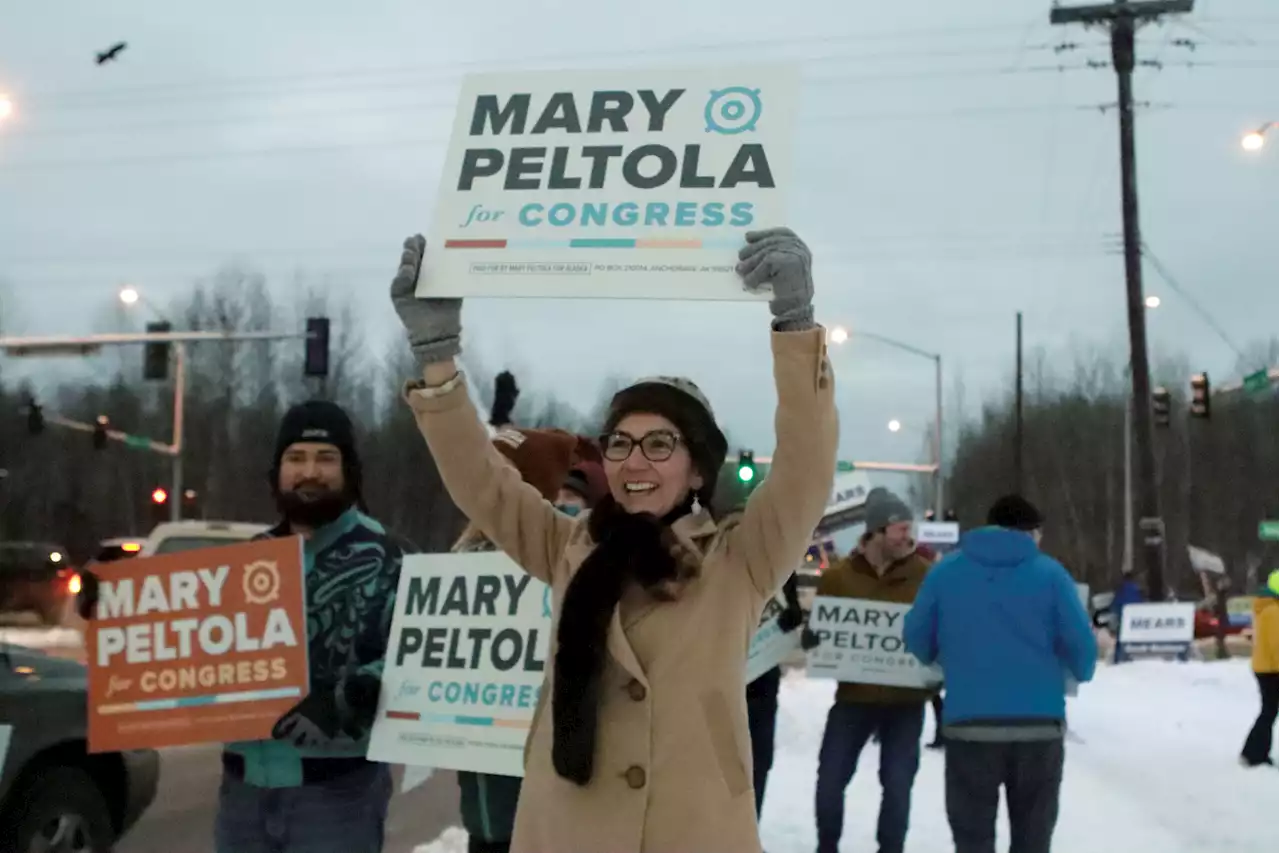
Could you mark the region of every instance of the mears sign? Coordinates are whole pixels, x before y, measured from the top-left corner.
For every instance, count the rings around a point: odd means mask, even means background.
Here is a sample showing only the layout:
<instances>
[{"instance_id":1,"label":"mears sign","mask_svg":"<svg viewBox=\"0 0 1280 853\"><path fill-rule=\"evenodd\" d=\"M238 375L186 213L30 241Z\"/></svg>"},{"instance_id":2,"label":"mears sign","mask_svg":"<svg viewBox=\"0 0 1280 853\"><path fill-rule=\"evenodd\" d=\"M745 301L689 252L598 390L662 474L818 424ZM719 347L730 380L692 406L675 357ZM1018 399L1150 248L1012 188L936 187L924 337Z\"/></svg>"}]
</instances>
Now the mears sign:
<instances>
[{"instance_id":1,"label":"mears sign","mask_svg":"<svg viewBox=\"0 0 1280 853\"><path fill-rule=\"evenodd\" d=\"M871 488L871 484L868 476L864 471L837 472L833 485L833 490L825 509L824 515L831 515L861 506L865 503L866 497Z\"/></svg>"},{"instance_id":2,"label":"mears sign","mask_svg":"<svg viewBox=\"0 0 1280 853\"><path fill-rule=\"evenodd\" d=\"M960 538L960 530L958 522L931 522L923 521L917 523L916 535L919 542L932 545L937 544L945 545L958 543Z\"/></svg>"}]
</instances>

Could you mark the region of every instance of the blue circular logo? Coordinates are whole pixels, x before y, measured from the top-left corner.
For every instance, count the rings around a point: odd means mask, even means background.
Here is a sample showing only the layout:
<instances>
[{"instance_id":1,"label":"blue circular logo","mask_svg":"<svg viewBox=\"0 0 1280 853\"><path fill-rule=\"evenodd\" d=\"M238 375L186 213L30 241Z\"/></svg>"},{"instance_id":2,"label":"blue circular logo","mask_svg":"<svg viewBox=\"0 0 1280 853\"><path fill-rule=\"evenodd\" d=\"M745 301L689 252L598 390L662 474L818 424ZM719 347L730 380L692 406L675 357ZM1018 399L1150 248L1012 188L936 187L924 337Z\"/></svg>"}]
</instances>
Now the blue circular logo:
<instances>
[{"instance_id":1,"label":"blue circular logo","mask_svg":"<svg viewBox=\"0 0 1280 853\"><path fill-rule=\"evenodd\" d=\"M762 112L762 103L759 89L737 86L718 90L712 90L704 111L707 132L713 132L725 135L732 135L754 130Z\"/></svg>"}]
</instances>

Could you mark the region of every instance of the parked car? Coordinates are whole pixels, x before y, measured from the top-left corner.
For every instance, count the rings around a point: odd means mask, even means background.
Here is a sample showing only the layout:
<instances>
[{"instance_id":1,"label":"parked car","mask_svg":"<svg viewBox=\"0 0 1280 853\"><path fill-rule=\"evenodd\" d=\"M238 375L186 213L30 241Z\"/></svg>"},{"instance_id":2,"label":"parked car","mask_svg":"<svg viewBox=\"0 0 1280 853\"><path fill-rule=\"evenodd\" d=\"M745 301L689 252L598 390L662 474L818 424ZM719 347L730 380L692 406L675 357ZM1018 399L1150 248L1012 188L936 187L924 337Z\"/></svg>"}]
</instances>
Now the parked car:
<instances>
[{"instance_id":1,"label":"parked car","mask_svg":"<svg viewBox=\"0 0 1280 853\"><path fill-rule=\"evenodd\" d=\"M268 529L268 525L251 523L222 521L190 521L165 522L154 528L143 543L139 556L145 557L232 544L249 540Z\"/></svg>"},{"instance_id":2,"label":"parked car","mask_svg":"<svg viewBox=\"0 0 1280 853\"><path fill-rule=\"evenodd\" d=\"M33 612L47 625L60 624L68 612L69 603L80 590L81 577L70 563L66 548L51 543L0 541L0 612L10 613Z\"/></svg>"},{"instance_id":3,"label":"parked car","mask_svg":"<svg viewBox=\"0 0 1280 853\"><path fill-rule=\"evenodd\" d=\"M121 537L103 540L100 544L93 558L86 564L86 568L90 568L94 565L137 557L141 552L146 539L139 537Z\"/></svg>"},{"instance_id":4,"label":"parked car","mask_svg":"<svg viewBox=\"0 0 1280 853\"><path fill-rule=\"evenodd\" d=\"M0 853L98 853L110 850L154 801L159 780L159 755L153 750L92 754L87 753L87 670L83 664L19 646L4 644L0 646Z\"/></svg>"}]
</instances>

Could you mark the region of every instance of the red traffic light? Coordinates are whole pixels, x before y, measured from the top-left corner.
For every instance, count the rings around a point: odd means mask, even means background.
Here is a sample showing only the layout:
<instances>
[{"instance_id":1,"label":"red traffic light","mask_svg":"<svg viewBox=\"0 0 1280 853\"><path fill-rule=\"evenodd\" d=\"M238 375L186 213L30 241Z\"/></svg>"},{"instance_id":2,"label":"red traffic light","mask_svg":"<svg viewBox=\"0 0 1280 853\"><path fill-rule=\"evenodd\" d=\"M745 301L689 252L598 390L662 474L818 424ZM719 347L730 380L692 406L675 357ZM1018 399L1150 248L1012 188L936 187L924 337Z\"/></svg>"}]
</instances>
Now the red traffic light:
<instances>
[{"instance_id":1,"label":"red traffic light","mask_svg":"<svg viewBox=\"0 0 1280 853\"><path fill-rule=\"evenodd\" d=\"M166 490L162 488L157 488L152 492L151 497L154 504L164 504L168 498L168 494Z\"/></svg>"}]
</instances>

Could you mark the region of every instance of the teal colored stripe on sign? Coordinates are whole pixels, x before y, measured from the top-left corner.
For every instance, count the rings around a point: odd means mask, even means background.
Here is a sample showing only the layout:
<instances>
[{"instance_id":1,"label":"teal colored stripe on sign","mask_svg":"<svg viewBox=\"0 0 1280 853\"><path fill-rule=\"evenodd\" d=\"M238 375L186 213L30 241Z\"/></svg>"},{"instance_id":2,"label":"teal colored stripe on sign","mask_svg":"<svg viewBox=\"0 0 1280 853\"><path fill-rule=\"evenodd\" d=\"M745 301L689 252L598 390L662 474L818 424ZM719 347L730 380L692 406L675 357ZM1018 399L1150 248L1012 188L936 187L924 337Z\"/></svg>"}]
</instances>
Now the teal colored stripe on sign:
<instances>
[{"instance_id":1,"label":"teal colored stripe on sign","mask_svg":"<svg viewBox=\"0 0 1280 853\"><path fill-rule=\"evenodd\" d=\"M424 716L428 721L434 723L480 726L493 726L493 718L465 716L448 714L430 714Z\"/></svg>"},{"instance_id":2,"label":"teal colored stripe on sign","mask_svg":"<svg viewBox=\"0 0 1280 853\"><path fill-rule=\"evenodd\" d=\"M570 248L636 248L636 239L618 238L582 238L580 239L570 239L569 244Z\"/></svg>"}]
</instances>

